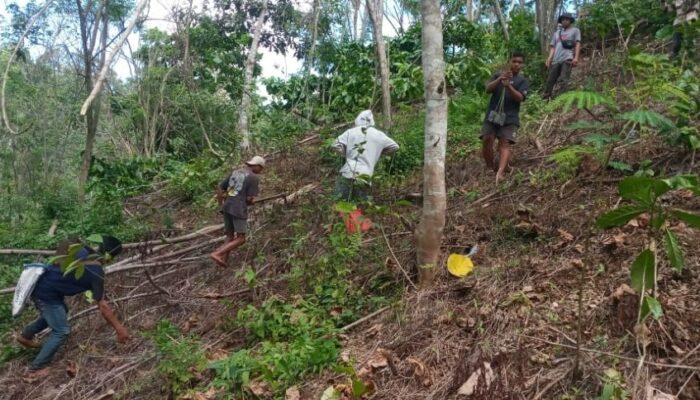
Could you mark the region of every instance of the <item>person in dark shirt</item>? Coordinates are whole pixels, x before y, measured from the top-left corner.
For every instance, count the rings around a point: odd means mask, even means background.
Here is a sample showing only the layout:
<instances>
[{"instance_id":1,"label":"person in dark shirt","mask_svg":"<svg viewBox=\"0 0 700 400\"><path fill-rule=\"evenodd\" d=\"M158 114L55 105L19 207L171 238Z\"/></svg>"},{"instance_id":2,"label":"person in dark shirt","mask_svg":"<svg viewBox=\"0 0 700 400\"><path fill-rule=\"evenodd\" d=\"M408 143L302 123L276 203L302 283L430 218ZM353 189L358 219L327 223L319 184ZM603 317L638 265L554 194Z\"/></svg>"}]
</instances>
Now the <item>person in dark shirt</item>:
<instances>
[{"instance_id":1,"label":"person in dark shirt","mask_svg":"<svg viewBox=\"0 0 700 400\"><path fill-rule=\"evenodd\" d=\"M47 328L51 328L51 332L41 348L39 353L32 362L26 379L34 380L47 376L49 371L46 367L66 340L70 332L70 328L67 317L68 309L65 303L65 296L72 296L91 290L93 298L96 302L101 313L108 323L116 330L118 342L125 342L129 337L128 331L116 317L113 311L104 298L104 274L103 263L108 254L110 259L121 252L121 244L115 237L103 236L103 243L97 248L97 255L90 256L96 252L87 246L78 251L75 258L82 261L84 266L84 272L80 278L76 277L75 272L64 275L59 265L49 265L44 273L39 279L32 293L31 297L40 313L39 317L23 329L16 339L22 345L29 348L36 348L40 346L33 340L36 335ZM66 255L70 242L64 242L57 248L57 255Z\"/></svg>"},{"instance_id":2,"label":"person in dark shirt","mask_svg":"<svg viewBox=\"0 0 700 400\"><path fill-rule=\"evenodd\" d=\"M480 138L482 142L482 152L487 167L495 171L497 181L503 178L511 155L511 145L515 143L516 133L520 123L519 117L520 105L526 98L529 87L528 79L519 74L524 65L524 54L520 52L515 52L511 55L509 71L494 74L486 84L486 93L492 93L485 119L480 132ZM498 137L498 156L494 157L494 142Z\"/></svg>"},{"instance_id":3,"label":"person in dark shirt","mask_svg":"<svg viewBox=\"0 0 700 400\"><path fill-rule=\"evenodd\" d=\"M236 248L244 244L246 240L245 236L248 230L247 219L247 206L254 204L254 199L259 193L259 175L264 168L265 160L261 156L256 156L247 162L245 167L234 170L231 175L222 181L217 188L217 198L222 209L225 231L227 238L225 243L211 254L210 258L220 266L227 267L229 253Z\"/></svg>"}]
</instances>

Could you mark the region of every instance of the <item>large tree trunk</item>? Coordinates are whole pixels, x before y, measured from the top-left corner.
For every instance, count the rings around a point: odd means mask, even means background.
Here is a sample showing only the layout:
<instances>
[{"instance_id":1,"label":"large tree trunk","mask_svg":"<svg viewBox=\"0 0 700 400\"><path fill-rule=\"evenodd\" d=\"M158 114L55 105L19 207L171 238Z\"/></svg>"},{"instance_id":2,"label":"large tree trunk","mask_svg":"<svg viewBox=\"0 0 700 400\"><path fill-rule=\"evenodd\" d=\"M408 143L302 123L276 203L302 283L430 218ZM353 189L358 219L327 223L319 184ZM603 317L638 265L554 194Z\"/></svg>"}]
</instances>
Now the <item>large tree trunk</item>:
<instances>
[{"instance_id":1,"label":"large tree trunk","mask_svg":"<svg viewBox=\"0 0 700 400\"><path fill-rule=\"evenodd\" d=\"M535 0L536 12L535 14L537 23L540 43L542 53L547 55L549 48L549 40L556 26L556 12L562 0Z\"/></svg>"},{"instance_id":2,"label":"large tree trunk","mask_svg":"<svg viewBox=\"0 0 700 400\"><path fill-rule=\"evenodd\" d=\"M474 4L473 5L473 0L467 0L466 5L466 17L468 21L474 21L474 12L473 8Z\"/></svg>"},{"instance_id":3,"label":"large tree trunk","mask_svg":"<svg viewBox=\"0 0 700 400\"><path fill-rule=\"evenodd\" d=\"M385 44L382 32L383 10L383 0L367 0L367 5L373 28L375 42L379 64L382 92L383 118L383 128L387 130L391 129L391 98L389 76L389 69Z\"/></svg>"},{"instance_id":4,"label":"large tree trunk","mask_svg":"<svg viewBox=\"0 0 700 400\"><path fill-rule=\"evenodd\" d=\"M491 0L492 4L493 4L495 13L502 28L504 36L506 42L509 42L509 38L508 27L506 19L505 19L500 5L499 0Z\"/></svg>"},{"instance_id":5,"label":"large tree trunk","mask_svg":"<svg viewBox=\"0 0 700 400\"><path fill-rule=\"evenodd\" d=\"M417 260L420 286L424 288L432 284L437 272L440 250L445 222L446 204L445 171L445 159L447 136L447 97L444 77L445 71L443 56L443 42L440 0L422 0L422 63L424 74L424 85L426 104L423 181L423 209L421 219L416 231L417 249Z\"/></svg>"},{"instance_id":6,"label":"large tree trunk","mask_svg":"<svg viewBox=\"0 0 700 400\"><path fill-rule=\"evenodd\" d=\"M254 81L254 69L257 58L258 47L265 17L267 13L267 0L263 0L261 12L257 19L253 28L253 37L248 54L245 67L244 84L239 114L238 130L242 137L240 146L244 152L250 150L250 141L249 118L251 103L251 93L255 90Z\"/></svg>"}]
</instances>

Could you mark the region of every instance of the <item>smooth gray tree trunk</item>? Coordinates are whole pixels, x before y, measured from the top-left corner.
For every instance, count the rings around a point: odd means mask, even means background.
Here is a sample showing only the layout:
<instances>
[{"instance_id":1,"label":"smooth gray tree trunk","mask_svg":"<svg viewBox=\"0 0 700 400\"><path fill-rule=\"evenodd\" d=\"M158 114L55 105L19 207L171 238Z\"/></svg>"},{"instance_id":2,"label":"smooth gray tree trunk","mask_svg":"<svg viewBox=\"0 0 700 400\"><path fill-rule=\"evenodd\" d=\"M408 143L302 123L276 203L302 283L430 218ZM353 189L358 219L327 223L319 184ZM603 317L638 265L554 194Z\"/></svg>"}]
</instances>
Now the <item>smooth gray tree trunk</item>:
<instances>
[{"instance_id":1,"label":"smooth gray tree trunk","mask_svg":"<svg viewBox=\"0 0 700 400\"><path fill-rule=\"evenodd\" d=\"M249 127L249 118L251 103L251 94L255 89L254 82L254 69L257 58L259 43L265 17L267 13L267 0L263 0L261 12L257 19L253 28L253 37L246 60L243 91L239 112L238 131L241 136L241 140L240 147L243 152L247 152L250 148L251 135Z\"/></svg>"},{"instance_id":2,"label":"smooth gray tree trunk","mask_svg":"<svg viewBox=\"0 0 700 400\"><path fill-rule=\"evenodd\" d=\"M447 100L440 0L422 0L422 61L426 107L425 127L423 180L423 206L421 219L416 231L417 251L417 261L420 287L424 288L432 285L438 270L438 264L445 221L446 205L445 160L447 136Z\"/></svg>"},{"instance_id":3,"label":"smooth gray tree trunk","mask_svg":"<svg viewBox=\"0 0 700 400\"><path fill-rule=\"evenodd\" d=\"M391 129L391 98L389 76L389 69L385 43L382 32L383 10L383 0L367 0L367 4L368 10L372 24L379 65L382 93L383 117L383 128L387 130Z\"/></svg>"}]
</instances>

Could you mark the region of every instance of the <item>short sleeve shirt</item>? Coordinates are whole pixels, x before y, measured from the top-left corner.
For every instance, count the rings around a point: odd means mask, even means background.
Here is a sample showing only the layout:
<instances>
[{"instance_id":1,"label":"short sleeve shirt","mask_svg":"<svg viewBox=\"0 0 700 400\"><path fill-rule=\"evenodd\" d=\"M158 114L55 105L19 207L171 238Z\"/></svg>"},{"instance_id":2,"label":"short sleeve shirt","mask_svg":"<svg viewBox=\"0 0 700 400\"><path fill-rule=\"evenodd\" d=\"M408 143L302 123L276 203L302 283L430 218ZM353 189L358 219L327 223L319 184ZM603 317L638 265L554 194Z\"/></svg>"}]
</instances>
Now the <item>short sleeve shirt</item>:
<instances>
[{"instance_id":1,"label":"short sleeve shirt","mask_svg":"<svg viewBox=\"0 0 700 400\"><path fill-rule=\"evenodd\" d=\"M521 103L516 101L511 94L506 88L499 84L496 90L491 96L486 115L487 118L490 111L497 111L499 107L499 103L503 92L505 90L503 109L503 111L506 115L505 125L520 125L519 114ZM529 90L529 83L527 79L519 74L513 77L511 82L512 86L526 98ZM495 73L488 81L492 82L500 77L501 73Z\"/></svg>"},{"instance_id":2,"label":"short sleeve shirt","mask_svg":"<svg viewBox=\"0 0 700 400\"><path fill-rule=\"evenodd\" d=\"M65 276L58 265L50 265L45 272L39 279L31 296L48 304L64 304L64 296L73 296L91 290L93 299L97 301L102 300L104 296L104 270L102 265L97 264L85 265L85 270L82 276L78 280L73 272Z\"/></svg>"},{"instance_id":3,"label":"short sleeve shirt","mask_svg":"<svg viewBox=\"0 0 700 400\"><path fill-rule=\"evenodd\" d=\"M231 175L220 183L219 187L223 190L227 192L227 196L223 206L223 211L238 219L247 219L247 197L256 197L259 193L259 177L247 168L243 168L233 171Z\"/></svg>"},{"instance_id":4,"label":"short sleeve shirt","mask_svg":"<svg viewBox=\"0 0 700 400\"><path fill-rule=\"evenodd\" d=\"M555 50L553 59L553 63L560 63L573 60L574 56L574 49L565 49L562 45L562 40L572 40L575 42L581 42L581 31L576 27L570 27L565 30L562 28L556 30L552 36L550 44Z\"/></svg>"}]
</instances>

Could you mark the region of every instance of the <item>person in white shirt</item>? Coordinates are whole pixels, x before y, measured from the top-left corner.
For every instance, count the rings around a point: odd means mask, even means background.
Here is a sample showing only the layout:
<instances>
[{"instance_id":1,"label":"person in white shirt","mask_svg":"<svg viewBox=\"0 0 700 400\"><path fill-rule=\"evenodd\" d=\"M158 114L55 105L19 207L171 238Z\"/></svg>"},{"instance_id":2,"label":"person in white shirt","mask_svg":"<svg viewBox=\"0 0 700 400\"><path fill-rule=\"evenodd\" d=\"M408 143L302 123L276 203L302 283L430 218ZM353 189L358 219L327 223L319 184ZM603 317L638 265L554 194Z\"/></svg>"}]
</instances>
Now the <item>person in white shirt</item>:
<instances>
[{"instance_id":1,"label":"person in white shirt","mask_svg":"<svg viewBox=\"0 0 700 400\"><path fill-rule=\"evenodd\" d=\"M346 161L341 169L336 191L336 195L345 200L358 199L364 199L367 195L366 189L369 183L368 179L372 177L375 166L382 154L394 153L399 149L399 145L384 133L374 128L374 119L371 110L366 110L361 112L355 120L355 127L347 130L334 141L333 149L345 157Z\"/></svg>"}]
</instances>

